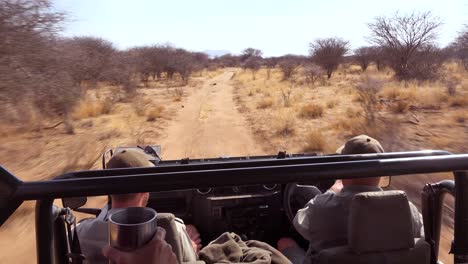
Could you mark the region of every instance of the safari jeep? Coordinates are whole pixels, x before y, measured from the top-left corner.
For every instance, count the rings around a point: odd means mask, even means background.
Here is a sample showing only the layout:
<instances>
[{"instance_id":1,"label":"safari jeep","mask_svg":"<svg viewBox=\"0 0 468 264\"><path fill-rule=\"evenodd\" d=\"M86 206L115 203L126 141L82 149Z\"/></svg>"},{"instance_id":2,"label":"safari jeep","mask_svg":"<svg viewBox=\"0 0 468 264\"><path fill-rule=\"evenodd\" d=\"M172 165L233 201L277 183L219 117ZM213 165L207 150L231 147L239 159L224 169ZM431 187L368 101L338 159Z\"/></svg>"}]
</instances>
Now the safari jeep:
<instances>
[{"instance_id":1,"label":"safari jeep","mask_svg":"<svg viewBox=\"0 0 468 264\"><path fill-rule=\"evenodd\" d=\"M291 223L296 211L303 205L296 198L296 192L313 184L324 192L332 185L335 179L344 179L365 177L396 176L410 177L414 174L424 173L453 172L454 179L433 183L427 183L421 193L425 238L406 247L395 249L391 244L398 244L401 238L397 236L382 237L387 247L375 252L356 253L350 245L319 253L319 263L401 263L438 263L438 253L441 225L442 204L446 193L455 197L454 238L451 251L457 264L468 262L468 154L452 154L445 151L424 151L353 155L329 155L325 156L281 153L271 156L238 157L203 159L160 160L160 147L142 147L156 167L123 169L105 169L106 160L123 147L103 153L103 170L71 172L46 181L23 182L0 166L0 224L4 223L25 200L36 200L36 230L37 264L62 263L82 263L86 256L79 250L79 241L74 231L75 223L74 211L89 214L90 218L97 216L104 208L83 208L88 196L142 192L151 192L148 206L159 212L171 213L198 228L204 242L210 241L226 231L235 232L245 238L261 240L273 245L281 237L286 235L298 238ZM54 199L62 199L64 209L53 204ZM393 221L401 221L394 218L387 221L385 228L392 228ZM369 226L366 235L372 236L375 227ZM176 254L180 245L172 241L172 246ZM306 241L302 241L302 246L307 246Z\"/></svg>"}]
</instances>

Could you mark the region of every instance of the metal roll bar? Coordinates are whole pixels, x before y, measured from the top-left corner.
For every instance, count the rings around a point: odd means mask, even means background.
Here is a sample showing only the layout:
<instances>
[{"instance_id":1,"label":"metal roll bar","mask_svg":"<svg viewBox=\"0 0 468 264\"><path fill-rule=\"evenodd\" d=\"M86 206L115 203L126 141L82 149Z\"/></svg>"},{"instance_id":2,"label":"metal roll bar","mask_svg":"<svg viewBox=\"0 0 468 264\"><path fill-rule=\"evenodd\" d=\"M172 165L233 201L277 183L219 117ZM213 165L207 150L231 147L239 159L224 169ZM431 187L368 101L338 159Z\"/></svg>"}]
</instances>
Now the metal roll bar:
<instances>
[{"instance_id":1,"label":"metal roll bar","mask_svg":"<svg viewBox=\"0 0 468 264\"><path fill-rule=\"evenodd\" d=\"M53 180L22 182L0 166L0 225L4 222L24 200L38 200L36 211L37 230L42 229L36 235L39 264L52 263L52 225L52 202L55 198L114 194L138 192L152 192L201 188L262 184L283 184L291 182L304 182L308 181L403 175L423 173L448 172L455 172L453 189L448 183L449 193L454 194L456 202L455 209L455 231L453 248L455 264L468 259L468 192L468 175L464 171L468 170L468 154L451 155L443 151L423 151L421 152L408 152L338 156L310 157L291 157L283 159L267 159L227 161L222 160L213 162L199 160L199 163L183 165L177 164L167 164L150 168L99 170L70 173L57 177Z\"/></svg>"}]
</instances>

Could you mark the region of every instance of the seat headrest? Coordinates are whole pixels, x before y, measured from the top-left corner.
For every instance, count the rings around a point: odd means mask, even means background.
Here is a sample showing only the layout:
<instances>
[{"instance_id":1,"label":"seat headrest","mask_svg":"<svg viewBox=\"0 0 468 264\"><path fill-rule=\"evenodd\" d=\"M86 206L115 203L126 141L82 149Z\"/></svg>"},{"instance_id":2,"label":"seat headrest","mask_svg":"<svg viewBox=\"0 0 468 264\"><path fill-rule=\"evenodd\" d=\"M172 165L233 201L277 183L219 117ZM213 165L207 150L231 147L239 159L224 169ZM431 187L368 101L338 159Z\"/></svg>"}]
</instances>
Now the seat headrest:
<instances>
[{"instance_id":1,"label":"seat headrest","mask_svg":"<svg viewBox=\"0 0 468 264\"><path fill-rule=\"evenodd\" d=\"M414 241L412 229L412 217L407 197L403 191L380 191L376 192L366 192L355 195L351 203L348 225L348 245L354 252L359 253L374 252L413 248L414 246Z\"/></svg>"}]
</instances>

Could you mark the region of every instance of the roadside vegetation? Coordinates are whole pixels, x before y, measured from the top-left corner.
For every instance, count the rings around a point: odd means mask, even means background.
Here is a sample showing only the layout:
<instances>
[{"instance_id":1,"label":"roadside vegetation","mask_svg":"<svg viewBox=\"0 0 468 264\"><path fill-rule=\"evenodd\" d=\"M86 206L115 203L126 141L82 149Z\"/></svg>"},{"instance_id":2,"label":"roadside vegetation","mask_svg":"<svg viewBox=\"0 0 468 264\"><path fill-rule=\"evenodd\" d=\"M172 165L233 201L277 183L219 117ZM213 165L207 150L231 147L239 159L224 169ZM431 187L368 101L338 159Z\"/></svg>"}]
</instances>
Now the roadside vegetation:
<instances>
[{"instance_id":1,"label":"roadside vegetation","mask_svg":"<svg viewBox=\"0 0 468 264\"><path fill-rule=\"evenodd\" d=\"M463 25L454 41L445 47L437 47L437 34L443 27L440 19L427 12L399 13L386 17L378 17L369 22L369 45L352 49L352 43L338 37L316 39L310 35L310 55L304 56L290 54L279 57L264 57L262 50L249 46L238 55L229 54L212 59L206 54L163 44L146 45L120 51L113 43L101 38L84 36L67 38L60 35L66 15L52 9L49 0L0 1L0 122L0 163L22 177L32 180L40 180L69 171L100 167L100 155L104 149L121 145L156 144L164 132L168 123L184 105L185 99L208 80L227 71L235 71L231 83L235 88L234 98L239 110L246 118L258 143L263 147L265 153L272 154L279 151L314 153L332 153L349 137L365 133L379 139L388 151L431 149L445 149L456 153L468 151L468 25ZM394 186L415 190L413 183L397 181ZM15 232L11 233L4 227L0 231L0 237L17 236ZM18 231L33 225L30 219L19 223ZM26 204L20 214L32 213L32 204ZM217 83L209 83L215 90ZM34 250L30 242L29 249Z\"/></svg>"}]
</instances>

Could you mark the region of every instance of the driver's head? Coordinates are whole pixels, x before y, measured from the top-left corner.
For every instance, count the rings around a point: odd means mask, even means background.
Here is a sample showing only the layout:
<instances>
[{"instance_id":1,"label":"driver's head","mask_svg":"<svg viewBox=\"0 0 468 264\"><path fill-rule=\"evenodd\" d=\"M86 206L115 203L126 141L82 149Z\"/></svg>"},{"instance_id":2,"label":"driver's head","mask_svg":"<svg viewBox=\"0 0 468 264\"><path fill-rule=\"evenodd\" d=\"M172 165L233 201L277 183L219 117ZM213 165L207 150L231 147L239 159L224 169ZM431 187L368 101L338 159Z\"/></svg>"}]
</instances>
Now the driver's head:
<instances>
[{"instance_id":1,"label":"driver's head","mask_svg":"<svg viewBox=\"0 0 468 264\"><path fill-rule=\"evenodd\" d=\"M383 153L384 150L380 143L375 139L366 135L362 135L351 138L344 145L337 149L337 153L345 155L348 154L362 154L379 153ZM373 177L371 178L345 179L342 180L344 186L353 185L361 185L378 186L380 181L380 177Z\"/></svg>"},{"instance_id":2,"label":"driver's head","mask_svg":"<svg viewBox=\"0 0 468 264\"><path fill-rule=\"evenodd\" d=\"M149 160L147 155L141 151L132 149L128 149L117 153L110 159L106 165L106 168L110 169L115 168L127 168L144 167L148 167L155 166ZM138 207L142 207L146 206L149 197L149 193L145 192L146 193L136 193L115 195L111 195L112 203L112 208Z\"/></svg>"}]
</instances>

